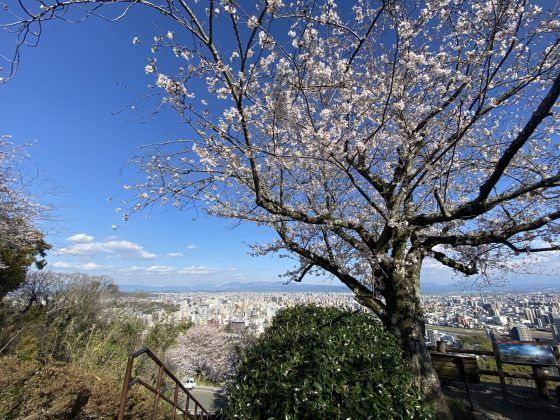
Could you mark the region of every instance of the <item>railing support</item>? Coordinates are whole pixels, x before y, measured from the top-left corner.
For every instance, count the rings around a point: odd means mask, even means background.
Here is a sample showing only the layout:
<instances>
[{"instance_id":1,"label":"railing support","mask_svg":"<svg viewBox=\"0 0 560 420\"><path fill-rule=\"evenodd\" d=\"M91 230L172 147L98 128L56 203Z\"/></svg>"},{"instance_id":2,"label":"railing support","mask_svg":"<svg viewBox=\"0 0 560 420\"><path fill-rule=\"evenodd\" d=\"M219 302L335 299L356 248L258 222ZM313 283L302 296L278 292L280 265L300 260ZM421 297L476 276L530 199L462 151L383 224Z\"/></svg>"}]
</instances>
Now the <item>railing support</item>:
<instances>
[{"instance_id":1,"label":"railing support","mask_svg":"<svg viewBox=\"0 0 560 420\"><path fill-rule=\"evenodd\" d=\"M173 406L173 419L177 418L177 410L187 419L193 418L189 413L189 406L192 400L194 406L195 418L198 418L198 412L202 418L214 418L210 414L191 393L163 363L157 358L153 352L146 347L139 350L131 354L128 359L123 385L120 404L117 419L122 420L124 419L129 390L134 384L139 384L155 395L152 410L151 418L156 420L160 399ZM133 363L136 358L145 353L159 368L155 386L146 382L140 378L132 378ZM175 382L175 388L173 400L172 400L161 392L164 374ZM186 396L186 405L184 409L178 405L178 394L181 390Z\"/></svg>"},{"instance_id":2,"label":"railing support","mask_svg":"<svg viewBox=\"0 0 560 420\"><path fill-rule=\"evenodd\" d=\"M131 355L128 359L126 368L121 396L121 398L117 420L123 420L126 406L126 402L128 398L129 385L131 377L132 370L134 359Z\"/></svg>"},{"instance_id":3,"label":"railing support","mask_svg":"<svg viewBox=\"0 0 560 420\"><path fill-rule=\"evenodd\" d=\"M532 366L533 376L539 396L546 399L549 399L549 393L546 379L544 370L542 366Z\"/></svg>"},{"instance_id":4,"label":"railing support","mask_svg":"<svg viewBox=\"0 0 560 420\"><path fill-rule=\"evenodd\" d=\"M173 408L173 413L172 420L175 420L176 418L177 404L178 397L178 393L179 387L177 383L176 382L174 391Z\"/></svg>"},{"instance_id":5,"label":"railing support","mask_svg":"<svg viewBox=\"0 0 560 420\"><path fill-rule=\"evenodd\" d=\"M157 415L159 399L161 391L161 384L163 376L163 366L160 366L158 372L157 379L156 392L153 405L152 414L152 420L156 420L157 419Z\"/></svg>"}]
</instances>

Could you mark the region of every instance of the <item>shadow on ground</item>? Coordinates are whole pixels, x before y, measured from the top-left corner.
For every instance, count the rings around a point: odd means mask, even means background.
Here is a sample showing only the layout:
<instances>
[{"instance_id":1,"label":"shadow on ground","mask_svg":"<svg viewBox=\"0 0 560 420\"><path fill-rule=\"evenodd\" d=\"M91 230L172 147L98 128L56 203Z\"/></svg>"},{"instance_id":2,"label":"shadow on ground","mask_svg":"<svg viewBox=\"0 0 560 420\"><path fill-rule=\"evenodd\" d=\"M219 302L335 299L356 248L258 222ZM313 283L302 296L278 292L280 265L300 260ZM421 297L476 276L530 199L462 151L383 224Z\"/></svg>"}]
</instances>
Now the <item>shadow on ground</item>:
<instances>
[{"instance_id":1,"label":"shadow on ground","mask_svg":"<svg viewBox=\"0 0 560 420\"><path fill-rule=\"evenodd\" d=\"M443 391L449 401L456 420L469 419L484 419L501 420L505 419L518 420L556 420L560 419L560 406L555 393L551 391L549 400L539 397L535 388L507 385L510 401L506 403L503 399L500 385L487 383L479 384L470 384L471 393L474 401L475 411L469 412L470 405L463 383L454 383L443 386ZM462 412L457 406L457 401L462 402L466 411Z\"/></svg>"}]
</instances>

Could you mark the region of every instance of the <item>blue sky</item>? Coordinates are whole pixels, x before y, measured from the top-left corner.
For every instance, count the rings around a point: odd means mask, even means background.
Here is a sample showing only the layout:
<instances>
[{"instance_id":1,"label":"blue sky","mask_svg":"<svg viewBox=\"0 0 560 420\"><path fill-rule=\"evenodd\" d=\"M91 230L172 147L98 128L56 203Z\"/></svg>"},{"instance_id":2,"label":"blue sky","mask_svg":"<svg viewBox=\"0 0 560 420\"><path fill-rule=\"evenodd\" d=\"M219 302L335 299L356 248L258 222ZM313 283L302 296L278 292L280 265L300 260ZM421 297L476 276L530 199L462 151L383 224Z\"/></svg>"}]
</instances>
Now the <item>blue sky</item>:
<instances>
[{"instance_id":1,"label":"blue sky","mask_svg":"<svg viewBox=\"0 0 560 420\"><path fill-rule=\"evenodd\" d=\"M55 247L48 257L50 267L59 271L77 271L111 275L119 283L161 285L240 281L278 281L278 275L290 267L289 261L268 257L254 258L247 255L248 248L245 244L274 238L271 231L248 224L235 227L233 222L210 217L201 212L181 212L157 208L124 224L115 209L124 197L123 186L138 176L130 166L120 175L122 167L137 151L138 146L184 135L184 128L173 111L164 108L154 119L151 115L154 103L141 100L148 84L154 82L144 71L149 51L145 48L132 46L134 36L150 40L157 33L152 16L134 13L120 22L111 24L97 19L75 25L51 22L46 25L38 47L23 49L20 67L15 78L0 87L1 134L10 134L16 143L35 143L29 148L32 158L31 174L36 169L40 175L32 184L36 191L57 190L39 198L53 205L52 221L44 224L49 233L47 238ZM13 38L2 32L0 36L0 52L12 51ZM132 110L131 103L136 103L137 110ZM117 223L120 229L111 229Z\"/></svg>"},{"instance_id":2,"label":"blue sky","mask_svg":"<svg viewBox=\"0 0 560 420\"><path fill-rule=\"evenodd\" d=\"M59 271L75 271L110 275L120 284L171 285L209 283L225 283L233 281L275 281L291 264L289 260L270 257L250 258L246 243L267 241L275 237L272 231L247 224L235 227L233 222L210 217L201 212L180 212L158 207L123 224L115 209L125 196L122 187L138 176L131 167L121 172L123 166L137 151L137 146L185 136L184 129L174 111L164 108L155 118L150 114L156 102L142 99L152 78L144 72L150 50L131 44L134 37L147 40L170 29L157 16L136 10L120 22L110 23L95 19L74 25L61 22L47 22L38 47L24 49L16 78L0 86L1 134L10 134L17 143L35 142L30 149L33 161L30 170L40 173L32 187L39 192L56 189L55 193L46 194L40 199L53 205L52 220L44 225L54 249L48 257L50 267ZM424 280L442 283L454 282L449 271L429 263L423 273ZM0 33L0 52L5 53L12 50L14 38L5 33Z\"/></svg>"}]
</instances>

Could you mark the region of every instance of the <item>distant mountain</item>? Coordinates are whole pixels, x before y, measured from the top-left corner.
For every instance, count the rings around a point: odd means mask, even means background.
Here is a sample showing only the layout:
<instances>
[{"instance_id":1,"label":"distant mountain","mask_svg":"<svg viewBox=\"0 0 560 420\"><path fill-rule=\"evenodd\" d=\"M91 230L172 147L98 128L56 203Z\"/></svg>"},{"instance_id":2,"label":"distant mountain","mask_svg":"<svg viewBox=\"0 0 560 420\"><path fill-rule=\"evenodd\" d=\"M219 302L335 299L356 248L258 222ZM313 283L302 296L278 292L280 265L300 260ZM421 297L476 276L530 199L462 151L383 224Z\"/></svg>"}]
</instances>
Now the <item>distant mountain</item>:
<instances>
[{"instance_id":1,"label":"distant mountain","mask_svg":"<svg viewBox=\"0 0 560 420\"><path fill-rule=\"evenodd\" d=\"M154 286L134 284L120 284L119 288L124 292L140 291L156 293L161 292L272 292L289 293L294 292L311 293L321 293L325 292L338 293L350 293L349 289L342 285L329 285L301 283L292 282L288 284L281 282L231 282L223 284L213 284L205 283L188 286ZM456 283L442 284L430 282L421 282L421 294L462 294L483 292L487 293L541 291L560 291L560 282L552 280L540 281L531 281L518 279L510 282L501 287L496 286L480 288L468 284Z\"/></svg>"},{"instance_id":2,"label":"distant mountain","mask_svg":"<svg viewBox=\"0 0 560 420\"><path fill-rule=\"evenodd\" d=\"M428 282L421 282L421 294L445 294L476 293L480 292L491 293L509 293L533 291L560 291L560 281L556 280L538 280L514 279L500 286L495 285L483 287L476 286L466 283L459 283L443 284Z\"/></svg>"},{"instance_id":3,"label":"distant mountain","mask_svg":"<svg viewBox=\"0 0 560 420\"><path fill-rule=\"evenodd\" d=\"M440 294L453 293L466 292L464 285L456 284L440 284L436 283L420 282L421 290L421 294Z\"/></svg>"},{"instance_id":4,"label":"distant mountain","mask_svg":"<svg viewBox=\"0 0 560 420\"><path fill-rule=\"evenodd\" d=\"M247 283L235 282L223 284L200 284L189 286L155 286L141 285L119 284L120 291L127 292L137 291L152 292L246 292L303 292L307 293L311 292L318 293L324 292L341 293L349 293L350 291L347 287L343 286L298 283L292 282L288 284L281 282L251 282Z\"/></svg>"}]
</instances>

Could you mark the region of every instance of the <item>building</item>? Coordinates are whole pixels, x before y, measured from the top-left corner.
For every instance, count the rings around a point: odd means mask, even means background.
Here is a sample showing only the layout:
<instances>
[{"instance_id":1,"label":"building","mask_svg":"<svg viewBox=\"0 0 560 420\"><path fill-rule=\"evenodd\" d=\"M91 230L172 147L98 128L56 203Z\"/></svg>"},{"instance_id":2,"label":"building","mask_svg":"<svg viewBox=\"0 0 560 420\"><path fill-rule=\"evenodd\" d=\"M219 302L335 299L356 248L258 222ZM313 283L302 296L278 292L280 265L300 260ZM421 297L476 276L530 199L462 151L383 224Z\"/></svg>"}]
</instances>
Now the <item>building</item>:
<instances>
[{"instance_id":1,"label":"building","mask_svg":"<svg viewBox=\"0 0 560 420\"><path fill-rule=\"evenodd\" d=\"M533 325L535 322L535 315L533 309L529 308L525 308L524 313L525 311L525 316Z\"/></svg>"},{"instance_id":2,"label":"building","mask_svg":"<svg viewBox=\"0 0 560 420\"><path fill-rule=\"evenodd\" d=\"M429 329L426 330L427 336L427 342L430 344L435 345L437 340L436 336L437 334L437 330Z\"/></svg>"},{"instance_id":3,"label":"building","mask_svg":"<svg viewBox=\"0 0 560 420\"><path fill-rule=\"evenodd\" d=\"M560 344L560 317L556 316L554 318L554 322L551 327L552 332L555 343Z\"/></svg>"},{"instance_id":4,"label":"building","mask_svg":"<svg viewBox=\"0 0 560 420\"><path fill-rule=\"evenodd\" d=\"M510 330L510 336L512 340L525 341L532 341L532 338L530 330L526 326L522 325L517 325Z\"/></svg>"},{"instance_id":5,"label":"building","mask_svg":"<svg viewBox=\"0 0 560 420\"><path fill-rule=\"evenodd\" d=\"M234 333L242 333L247 329L244 321L238 321L230 320L228 325L231 332Z\"/></svg>"}]
</instances>

